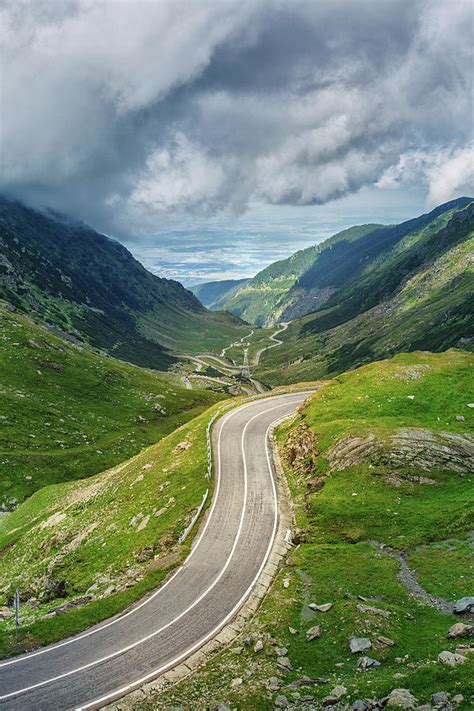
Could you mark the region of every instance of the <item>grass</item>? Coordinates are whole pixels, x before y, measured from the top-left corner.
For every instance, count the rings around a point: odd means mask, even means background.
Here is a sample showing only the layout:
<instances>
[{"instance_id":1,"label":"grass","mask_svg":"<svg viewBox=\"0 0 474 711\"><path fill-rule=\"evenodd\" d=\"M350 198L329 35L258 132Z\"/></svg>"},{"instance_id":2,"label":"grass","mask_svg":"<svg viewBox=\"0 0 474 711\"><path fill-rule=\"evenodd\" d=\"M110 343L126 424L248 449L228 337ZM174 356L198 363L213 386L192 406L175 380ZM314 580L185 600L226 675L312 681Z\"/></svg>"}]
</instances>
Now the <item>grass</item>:
<instances>
[{"instance_id":1,"label":"grass","mask_svg":"<svg viewBox=\"0 0 474 711\"><path fill-rule=\"evenodd\" d=\"M370 433L385 441L401 427L426 428L467 435L473 426L472 411L468 406L474 356L459 350L440 354L403 354L340 376L316 392L293 421L280 427L277 434L295 507L295 530L299 545L292 550L264 602L242 637L253 636L250 646L238 640L186 680L140 704L140 709L162 709L181 705L190 711L225 703L240 711L273 710L276 694L284 694L297 706L298 700L291 689L268 690L268 679L274 675L282 686L305 675L328 679L320 686L297 690L319 702L337 685L345 685L349 704L359 698L382 698L395 688L409 688L420 704L429 702L433 692L442 691L465 696L459 709L470 709L474 690L472 661L451 669L435 661L442 650L454 651L459 641L446 639L449 627L457 620L416 599L397 577L399 562L368 542L375 540L405 552L419 582L431 593L452 601L470 593L468 574L472 556L467 537L470 525L468 514L473 509L472 477L445 470L428 472L402 466L397 472L429 476L436 484L417 484L408 480L390 484L393 467L361 461L338 470L330 469L330 451L336 439ZM364 672L356 671L358 655L351 654L347 643L350 636L370 637L373 646L367 654L381 663L381 667ZM285 456L294 440L302 442L301 430L312 433L316 458L311 451L291 466ZM286 647L294 671L283 674L276 666L276 646ZM361 595L371 605L390 613L389 618L357 610ZM322 638L306 642L306 631L316 623L322 626ZM309 602L334 604L328 613L317 613L308 607ZM264 642L263 652L255 653L252 647L257 638ZM389 647L378 640L379 636L390 638L395 644ZM315 477L323 477L323 488L314 487ZM231 688L232 679L242 678L242 685ZM243 645L241 655L232 649ZM463 414L465 422L455 419Z\"/></svg>"},{"instance_id":2,"label":"grass","mask_svg":"<svg viewBox=\"0 0 474 711\"><path fill-rule=\"evenodd\" d=\"M201 390L189 391L178 385L174 376L140 368L109 358L60 338L4 306L0 306L0 357L2 409L0 424L0 503L10 508L44 486L92 475L127 459L198 414L222 396Z\"/></svg>"},{"instance_id":3,"label":"grass","mask_svg":"<svg viewBox=\"0 0 474 711\"><path fill-rule=\"evenodd\" d=\"M213 412L213 407L124 464L82 481L44 487L2 521L0 531L0 604L11 603L13 591L18 588L23 603L20 635L15 638L13 621L3 622L0 633L0 652L4 655L45 644L83 629L113 614L157 585L187 554L191 538L181 546L178 540L210 484L205 478L207 458L205 429ZM91 602L61 614L60 619L44 617L60 604L90 594Z\"/></svg>"}]
</instances>

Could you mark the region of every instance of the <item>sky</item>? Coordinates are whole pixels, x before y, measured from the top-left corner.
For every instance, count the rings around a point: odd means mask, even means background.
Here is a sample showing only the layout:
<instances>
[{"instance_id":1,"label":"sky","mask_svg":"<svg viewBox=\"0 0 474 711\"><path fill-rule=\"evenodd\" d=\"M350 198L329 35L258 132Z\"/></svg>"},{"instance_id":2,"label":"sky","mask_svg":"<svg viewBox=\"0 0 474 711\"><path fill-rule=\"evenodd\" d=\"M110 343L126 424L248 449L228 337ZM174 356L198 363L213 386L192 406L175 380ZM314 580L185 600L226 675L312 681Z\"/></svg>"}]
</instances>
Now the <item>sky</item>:
<instances>
[{"instance_id":1,"label":"sky","mask_svg":"<svg viewBox=\"0 0 474 711\"><path fill-rule=\"evenodd\" d=\"M453 198L474 193L472 90L473 4L468 0L69 0L3 0L0 4L0 191L37 207L51 207L82 220L125 243L149 269L187 283L252 275L265 265L348 226L363 222L398 222Z\"/></svg>"}]
</instances>

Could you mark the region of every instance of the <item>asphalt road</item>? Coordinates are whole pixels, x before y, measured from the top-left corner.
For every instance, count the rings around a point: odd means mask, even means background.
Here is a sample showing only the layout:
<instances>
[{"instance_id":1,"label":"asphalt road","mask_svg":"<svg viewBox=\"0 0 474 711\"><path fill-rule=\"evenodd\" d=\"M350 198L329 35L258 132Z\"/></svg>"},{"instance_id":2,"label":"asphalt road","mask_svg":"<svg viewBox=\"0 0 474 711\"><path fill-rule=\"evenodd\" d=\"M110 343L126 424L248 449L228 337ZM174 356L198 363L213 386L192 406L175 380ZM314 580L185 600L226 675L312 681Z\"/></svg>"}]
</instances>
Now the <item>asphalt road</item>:
<instances>
[{"instance_id":1,"label":"asphalt road","mask_svg":"<svg viewBox=\"0 0 474 711\"><path fill-rule=\"evenodd\" d=\"M229 412L218 420L213 430L213 443L216 456L216 481L213 502L191 552L181 568L159 589L125 613L63 642L0 664L0 711L49 711L95 707L107 703L116 692L148 680L179 663L216 634L237 612L255 585L268 557L277 531L278 513L277 497L268 445L268 432L272 423L289 414L308 396L307 392L255 400Z\"/></svg>"}]
</instances>

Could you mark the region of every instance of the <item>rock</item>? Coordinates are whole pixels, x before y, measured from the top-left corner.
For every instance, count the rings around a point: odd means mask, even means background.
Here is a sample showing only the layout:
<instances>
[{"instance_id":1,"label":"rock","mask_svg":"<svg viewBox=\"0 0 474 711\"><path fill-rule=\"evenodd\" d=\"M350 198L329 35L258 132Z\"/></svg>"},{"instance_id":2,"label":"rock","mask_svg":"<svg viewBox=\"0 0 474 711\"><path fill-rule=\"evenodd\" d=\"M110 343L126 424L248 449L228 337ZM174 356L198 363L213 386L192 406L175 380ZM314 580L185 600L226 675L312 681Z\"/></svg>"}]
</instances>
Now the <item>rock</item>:
<instances>
[{"instance_id":1,"label":"rock","mask_svg":"<svg viewBox=\"0 0 474 711\"><path fill-rule=\"evenodd\" d=\"M299 634L298 633L298 630L292 627L287 628L289 629L290 634L295 635Z\"/></svg>"},{"instance_id":2,"label":"rock","mask_svg":"<svg viewBox=\"0 0 474 711\"><path fill-rule=\"evenodd\" d=\"M464 700L464 696L461 694L457 694L451 699L452 704L457 705L463 702Z\"/></svg>"},{"instance_id":3,"label":"rock","mask_svg":"<svg viewBox=\"0 0 474 711\"><path fill-rule=\"evenodd\" d=\"M414 711L432 711L432 707L431 704L422 704L424 705L416 706Z\"/></svg>"},{"instance_id":4,"label":"rock","mask_svg":"<svg viewBox=\"0 0 474 711\"><path fill-rule=\"evenodd\" d=\"M465 417L461 415L457 415L455 419L457 420L455 421L463 422L465 421Z\"/></svg>"},{"instance_id":5,"label":"rock","mask_svg":"<svg viewBox=\"0 0 474 711\"><path fill-rule=\"evenodd\" d=\"M254 650L255 653L262 651L264 646L262 640L258 640L254 646L253 650Z\"/></svg>"},{"instance_id":6,"label":"rock","mask_svg":"<svg viewBox=\"0 0 474 711\"><path fill-rule=\"evenodd\" d=\"M277 656L283 657L287 655L288 653L288 649L284 647L277 647L275 650Z\"/></svg>"},{"instance_id":7,"label":"rock","mask_svg":"<svg viewBox=\"0 0 474 711\"><path fill-rule=\"evenodd\" d=\"M458 614L462 614L471 612L474 608L474 596L468 596L460 599L455 603L453 609L454 613Z\"/></svg>"},{"instance_id":8,"label":"rock","mask_svg":"<svg viewBox=\"0 0 474 711\"><path fill-rule=\"evenodd\" d=\"M231 650L232 652L236 654L240 654L242 653L244 648L240 646L241 647L236 647Z\"/></svg>"},{"instance_id":9,"label":"rock","mask_svg":"<svg viewBox=\"0 0 474 711\"><path fill-rule=\"evenodd\" d=\"M275 707L278 708L286 708L290 706L290 703L287 697L283 695L278 695L275 700Z\"/></svg>"},{"instance_id":10,"label":"rock","mask_svg":"<svg viewBox=\"0 0 474 711\"><path fill-rule=\"evenodd\" d=\"M408 689L399 688L391 691L387 698L387 706L397 706L406 709L410 709L416 707L417 700L415 697Z\"/></svg>"},{"instance_id":11,"label":"rock","mask_svg":"<svg viewBox=\"0 0 474 711\"><path fill-rule=\"evenodd\" d=\"M413 620L414 619L413 615L409 614L411 613L406 613L405 615L405 619L409 620Z\"/></svg>"},{"instance_id":12,"label":"rock","mask_svg":"<svg viewBox=\"0 0 474 711\"><path fill-rule=\"evenodd\" d=\"M253 643L253 637L251 634L244 639L244 644L247 646L251 646Z\"/></svg>"},{"instance_id":13,"label":"rock","mask_svg":"<svg viewBox=\"0 0 474 711\"><path fill-rule=\"evenodd\" d=\"M415 398L415 396L413 395L409 395L408 394L407 399L412 400L416 399Z\"/></svg>"},{"instance_id":14,"label":"rock","mask_svg":"<svg viewBox=\"0 0 474 711\"><path fill-rule=\"evenodd\" d=\"M472 626L467 624L461 623L456 623L449 629L447 637L450 638L471 637L472 633Z\"/></svg>"},{"instance_id":15,"label":"rock","mask_svg":"<svg viewBox=\"0 0 474 711\"><path fill-rule=\"evenodd\" d=\"M364 700L358 699L353 703L352 707L352 711L368 711L369 707L369 706Z\"/></svg>"},{"instance_id":16,"label":"rock","mask_svg":"<svg viewBox=\"0 0 474 711\"><path fill-rule=\"evenodd\" d=\"M174 451L184 451L190 449L191 445L191 443L186 441L181 441L183 442L178 443L174 449Z\"/></svg>"},{"instance_id":17,"label":"rock","mask_svg":"<svg viewBox=\"0 0 474 711\"><path fill-rule=\"evenodd\" d=\"M243 679L241 678L234 678L230 683L230 687L232 688L236 688L243 684Z\"/></svg>"},{"instance_id":18,"label":"rock","mask_svg":"<svg viewBox=\"0 0 474 711\"><path fill-rule=\"evenodd\" d=\"M136 525L143 516L143 514L144 513L140 512L132 518L129 525L133 527L136 526Z\"/></svg>"},{"instance_id":19,"label":"rock","mask_svg":"<svg viewBox=\"0 0 474 711\"><path fill-rule=\"evenodd\" d=\"M138 532L144 529L147 525L150 519L150 516L148 515L143 518L142 519L138 526L136 530Z\"/></svg>"},{"instance_id":20,"label":"rock","mask_svg":"<svg viewBox=\"0 0 474 711\"><path fill-rule=\"evenodd\" d=\"M306 637L307 641L311 641L315 639L320 638L322 633L321 628L318 624L317 626L312 627L306 631Z\"/></svg>"},{"instance_id":21,"label":"rock","mask_svg":"<svg viewBox=\"0 0 474 711\"><path fill-rule=\"evenodd\" d=\"M142 468L142 470L147 471L152 468L153 465L150 463L146 463Z\"/></svg>"},{"instance_id":22,"label":"rock","mask_svg":"<svg viewBox=\"0 0 474 711\"><path fill-rule=\"evenodd\" d=\"M350 637L349 640L349 645L350 649L353 654L369 650L372 646L371 642L368 638L364 638Z\"/></svg>"},{"instance_id":23,"label":"rock","mask_svg":"<svg viewBox=\"0 0 474 711\"><path fill-rule=\"evenodd\" d=\"M395 644L395 642L391 639L380 635L380 636L377 637L377 641L387 646L394 646Z\"/></svg>"},{"instance_id":24,"label":"rock","mask_svg":"<svg viewBox=\"0 0 474 711\"><path fill-rule=\"evenodd\" d=\"M66 596L66 580L58 580L50 577L46 579L44 593L44 599L47 601L52 600L56 598L62 598Z\"/></svg>"},{"instance_id":25,"label":"rock","mask_svg":"<svg viewBox=\"0 0 474 711\"><path fill-rule=\"evenodd\" d=\"M375 614L381 616L385 618L389 618L391 616L391 612L367 605L357 604L357 610L363 613L370 613Z\"/></svg>"},{"instance_id":26,"label":"rock","mask_svg":"<svg viewBox=\"0 0 474 711\"><path fill-rule=\"evenodd\" d=\"M220 703L215 709L215 711L232 711L231 707L228 704L224 703Z\"/></svg>"},{"instance_id":27,"label":"rock","mask_svg":"<svg viewBox=\"0 0 474 711\"><path fill-rule=\"evenodd\" d=\"M285 578L283 581L283 586L286 590L289 587L290 581L288 578Z\"/></svg>"},{"instance_id":28,"label":"rock","mask_svg":"<svg viewBox=\"0 0 474 711\"><path fill-rule=\"evenodd\" d=\"M319 604L312 603L307 606L314 611L325 612L329 611L332 607L332 603L328 603L317 605Z\"/></svg>"},{"instance_id":29,"label":"rock","mask_svg":"<svg viewBox=\"0 0 474 711\"><path fill-rule=\"evenodd\" d=\"M285 670L288 671L292 671L293 668L290 661L288 657L284 656L282 657L278 657L277 660L277 664L280 668Z\"/></svg>"},{"instance_id":30,"label":"rock","mask_svg":"<svg viewBox=\"0 0 474 711\"><path fill-rule=\"evenodd\" d=\"M343 696L347 695L348 692L346 687L345 687L341 685L340 686L336 686L330 693L331 698L332 697L340 698Z\"/></svg>"},{"instance_id":31,"label":"rock","mask_svg":"<svg viewBox=\"0 0 474 711\"><path fill-rule=\"evenodd\" d=\"M438 662L449 666L453 667L459 664L462 664L467 661L467 657L456 653L452 653L448 651L442 651L438 656Z\"/></svg>"},{"instance_id":32,"label":"rock","mask_svg":"<svg viewBox=\"0 0 474 711\"><path fill-rule=\"evenodd\" d=\"M449 699L448 695L444 692L438 692L431 695L431 704L436 707L438 707L443 706L449 702Z\"/></svg>"},{"instance_id":33,"label":"rock","mask_svg":"<svg viewBox=\"0 0 474 711\"><path fill-rule=\"evenodd\" d=\"M267 688L271 691L275 691L279 689L280 685L279 681L277 677L270 677L267 682L266 684Z\"/></svg>"},{"instance_id":34,"label":"rock","mask_svg":"<svg viewBox=\"0 0 474 711\"><path fill-rule=\"evenodd\" d=\"M364 671L368 669L373 668L380 666L380 662L371 658L366 656L363 656L358 659L357 668Z\"/></svg>"}]
</instances>

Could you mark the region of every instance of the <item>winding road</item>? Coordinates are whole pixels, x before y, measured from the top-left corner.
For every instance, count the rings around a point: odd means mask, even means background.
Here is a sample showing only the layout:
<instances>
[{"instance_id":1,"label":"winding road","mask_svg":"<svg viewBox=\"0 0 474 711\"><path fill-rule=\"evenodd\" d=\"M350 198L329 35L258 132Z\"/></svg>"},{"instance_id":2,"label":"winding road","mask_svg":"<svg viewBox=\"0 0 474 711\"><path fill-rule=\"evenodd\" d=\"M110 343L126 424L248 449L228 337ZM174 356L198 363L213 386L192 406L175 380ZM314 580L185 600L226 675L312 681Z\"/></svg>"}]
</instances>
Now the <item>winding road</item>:
<instances>
[{"instance_id":1,"label":"winding road","mask_svg":"<svg viewBox=\"0 0 474 711\"><path fill-rule=\"evenodd\" d=\"M47 711L98 708L180 663L220 631L236 614L255 587L273 546L278 528L278 503L268 439L270 428L280 419L291 414L310 393L299 392L255 400L230 411L216 422L212 434L216 463L216 480L213 500L190 554L181 567L157 590L124 613L81 634L54 645L0 664L0 710L17 711Z\"/></svg>"}]
</instances>

